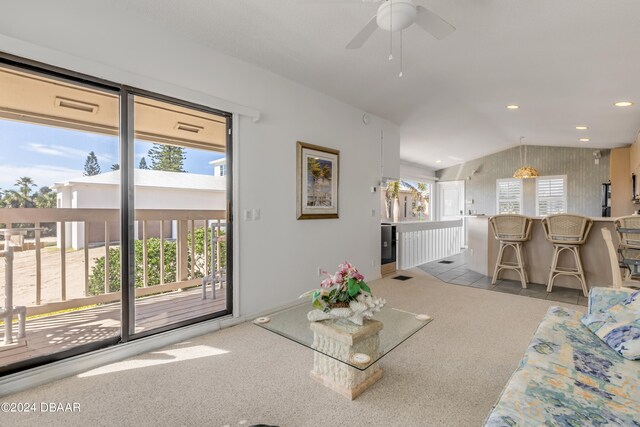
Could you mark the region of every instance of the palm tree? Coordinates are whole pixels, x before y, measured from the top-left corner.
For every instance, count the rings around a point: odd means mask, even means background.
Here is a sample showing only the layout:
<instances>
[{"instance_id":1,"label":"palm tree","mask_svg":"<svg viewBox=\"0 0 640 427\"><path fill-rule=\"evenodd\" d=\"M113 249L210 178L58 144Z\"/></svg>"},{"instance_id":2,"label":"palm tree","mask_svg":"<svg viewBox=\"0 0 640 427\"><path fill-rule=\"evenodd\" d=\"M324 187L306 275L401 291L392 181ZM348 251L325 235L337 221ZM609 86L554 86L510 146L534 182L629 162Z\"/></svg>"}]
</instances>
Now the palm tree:
<instances>
[{"instance_id":1,"label":"palm tree","mask_svg":"<svg viewBox=\"0 0 640 427\"><path fill-rule=\"evenodd\" d=\"M28 177L20 177L16 182L15 184L18 188L18 190L22 196L26 198L30 196L31 191L31 187L37 187L32 178Z\"/></svg>"},{"instance_id":2,"label":"palm tree","mask_svg":"<svg viewBox=\"0 0 640 427\"><path fill-rule=\"evenodd\" d=\"M6 190L3 198L6 206L16 208L23 208L34 207L35 205L33 198L34 196L31 191L32 187L36 186L31 177L20 177L15 184L18 190Z\"/></svg>"},{"instance_id":3,"label":"palm tree","mask_svg":"<svg viewBox=\"0 0 640 427\"><path fill-rule=\"evenodd\" d=\"M387 183L387 188L385 194L387 214L387 218L396 219L392 218L393 214L393 206L397 202L399 195L400 185L400 181L391 181Z\"/></svg>"}]
</instances>

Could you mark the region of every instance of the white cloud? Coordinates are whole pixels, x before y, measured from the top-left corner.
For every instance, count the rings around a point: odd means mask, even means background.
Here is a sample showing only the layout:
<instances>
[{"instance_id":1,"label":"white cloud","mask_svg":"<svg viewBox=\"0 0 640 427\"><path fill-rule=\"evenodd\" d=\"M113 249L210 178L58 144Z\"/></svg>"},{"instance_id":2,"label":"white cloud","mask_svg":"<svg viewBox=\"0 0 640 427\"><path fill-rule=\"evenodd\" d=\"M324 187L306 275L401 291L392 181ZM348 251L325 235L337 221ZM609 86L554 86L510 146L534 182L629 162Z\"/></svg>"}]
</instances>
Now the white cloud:
<instances>
[{"instance_id":1,"label":"white cloud","mask_svg":"<svg viewBox=\"0 0 640 427\"><path fill-rule=\"evenodd\" d=\"M70 158L86 158L89 152L82 150L70 147L58 145L47 145L35 143L28 143L26 148L30 151L45 155ZM96 153L98 160L104 162L112 162L113 158L111 155L103 153Z\"/></svg>"},{"instance_id":2,"label":"white cloud","mask_svg":"<svg viewBox=\"0 0 640 427\"><path fill-rule=\"evenodd\" d=\"M81 177L83 172L81 169L75 169L51 166L47 165L18 166L7 164L0 164L0 170L2 170L2 174L0 174L0 188L5 189L12 189L16 181L21 177L26 176L32 178L38 187L46 186L50 186L57 182L62 182L74 178Z\"/></svg>"}]
</instances>

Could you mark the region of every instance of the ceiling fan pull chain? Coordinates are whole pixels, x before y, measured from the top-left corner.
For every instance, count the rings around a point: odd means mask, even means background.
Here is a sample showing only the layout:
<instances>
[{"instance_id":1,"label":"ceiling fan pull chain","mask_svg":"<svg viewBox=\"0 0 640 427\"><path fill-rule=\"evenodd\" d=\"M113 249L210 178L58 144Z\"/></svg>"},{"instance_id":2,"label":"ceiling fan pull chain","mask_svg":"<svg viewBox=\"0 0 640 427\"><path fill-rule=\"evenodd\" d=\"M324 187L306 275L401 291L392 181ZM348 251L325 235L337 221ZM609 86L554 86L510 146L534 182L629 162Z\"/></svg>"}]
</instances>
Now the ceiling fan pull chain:
<instances>
[{"instance_id":1,"label":"ceiling fan pull chain","mask_svg":"<svg viewBox=\"0 0 640 427\"><path fill-rule=\"evenodd\" d=\"M399 52L400 58L400 71L398 77L401 78L403 77L403 32L401 29L400 34L400 54Z\"/></svg>"},{"instance_id":2,"label":"ceiling fan pull chain","mask_svg":"<svg viewBox=\"0 0 640 427\"><path fill-rule=\"evenodd\" d=\"M389 0L390 7L389 11L390 11L389 17L390 15L390 32L389 30L390 36L390 48L389 61L393 61L393 53L392 55L393 49L393 6L392 1L394 0Z\"/></svg>"}]
</instances>

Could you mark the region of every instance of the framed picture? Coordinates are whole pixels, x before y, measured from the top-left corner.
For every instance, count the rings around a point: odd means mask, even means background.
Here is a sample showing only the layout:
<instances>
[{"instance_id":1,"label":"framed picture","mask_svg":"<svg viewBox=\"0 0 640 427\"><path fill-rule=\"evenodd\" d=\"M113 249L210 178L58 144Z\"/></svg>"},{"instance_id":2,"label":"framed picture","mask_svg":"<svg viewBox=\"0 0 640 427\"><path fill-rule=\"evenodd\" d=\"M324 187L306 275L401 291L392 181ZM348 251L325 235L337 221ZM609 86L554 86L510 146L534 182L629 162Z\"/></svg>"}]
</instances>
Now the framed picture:
<instances>
[{"instance_id":1,"label":"framed picture","mask_svg":"<svg viewBox=\"0 0 640 427\"><path fill-rule=\"evenodd\" d=\"M319 219L338 218L338 190L339 168L339 151L297 141L297 219Z\"/></svg>"}]
</instances>

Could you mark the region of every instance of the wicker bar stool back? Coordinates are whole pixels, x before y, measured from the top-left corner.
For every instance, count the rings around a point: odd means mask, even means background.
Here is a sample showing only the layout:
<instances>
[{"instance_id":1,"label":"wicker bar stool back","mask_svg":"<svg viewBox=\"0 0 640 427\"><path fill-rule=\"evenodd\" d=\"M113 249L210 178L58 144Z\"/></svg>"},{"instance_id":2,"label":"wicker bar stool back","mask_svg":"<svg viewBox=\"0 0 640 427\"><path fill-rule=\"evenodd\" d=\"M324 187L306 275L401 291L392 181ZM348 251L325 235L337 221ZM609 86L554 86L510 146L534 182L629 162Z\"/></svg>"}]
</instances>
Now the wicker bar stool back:
<instances>
[{"instance_id":1,"label":"wicker bar stool back","mask_svg":"<svg viewBox=\"0 0 640 427\"><path fill-rule=\"evenodd\" d=\"M640 249L640 217L638 214L633 216L625 216L617 218L614 223L620 240L620 246L626 248Z\"/></svg>"},{"instance_id":2,"label":"wicker bar stool back","mask_svg":"<svg viewBox=\"0 0 640 427\"><path fill-rule=\"evenodd\" d=\"M624 216L618 218L613 222L620 240L618 248L623 259L623 263L626 263L627 267L623 280L640 280L640 266L637 261L640 257L640 216L635 215L631 216Z\"/></svg>"},{"instance_id":3,"label":"wicker bar stool back","mask_svg":"<svg viewBox=\"0 0 640 427\"><path fill-rule=\"evenodd\" d=\"M542 223L546 238L550 242L554 245L554 253L547 286L547 292L551 292L555 279L559 276L565 275L574 277L580 282L585 298L588 294L588 289L585 278L579 251L581 245L585 243L588 237L593 222L590 218L578 215L566 214L559 214L555 215L551 215L542 219ZM559 255L564 251L568 251L573 255L575 262L575 267L564 267L558 266Z\"/></svg>"},{"instance_id":4,"label":"wicker bar stool back","mask_svg":"<svg viewBox=\"0 0 640 427\"><path fill-rule=\"evenodd\" d=\"M493 275L492 283L495 284L499 278L500 274L503 270L514 270L519 274L523 288L527 288L528 278L524 261L523 246L524 242L530 239L531 233L532 219L526 216L513 214L503 214L491 217L489 221L491 225L495 238L500 241L500 248ZM505 261L505 253L507 248L511 248L515 252L516 262L509 262Z\"/></svg>"}]
</instances>

